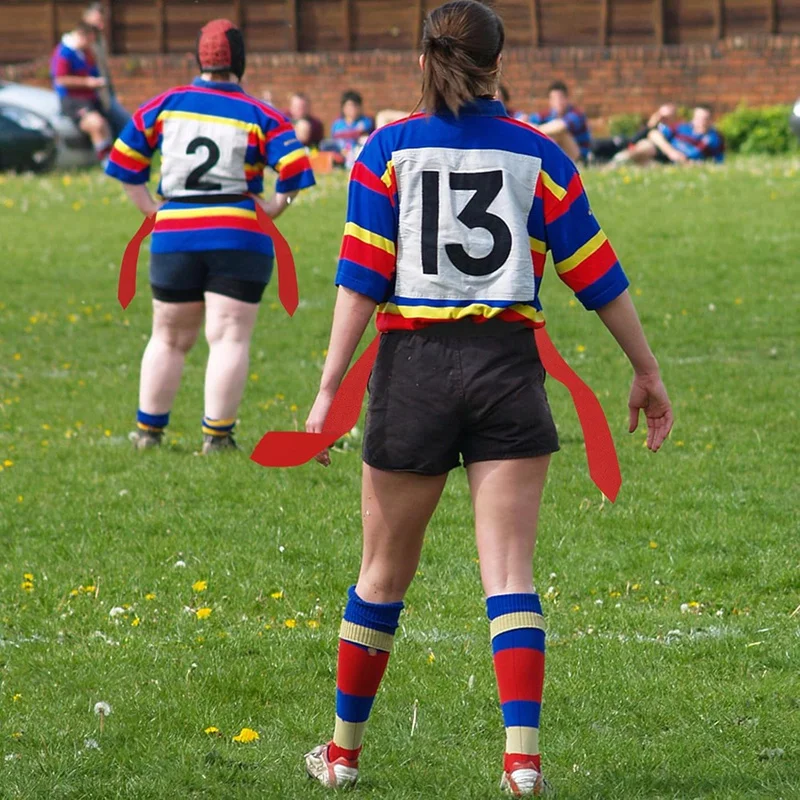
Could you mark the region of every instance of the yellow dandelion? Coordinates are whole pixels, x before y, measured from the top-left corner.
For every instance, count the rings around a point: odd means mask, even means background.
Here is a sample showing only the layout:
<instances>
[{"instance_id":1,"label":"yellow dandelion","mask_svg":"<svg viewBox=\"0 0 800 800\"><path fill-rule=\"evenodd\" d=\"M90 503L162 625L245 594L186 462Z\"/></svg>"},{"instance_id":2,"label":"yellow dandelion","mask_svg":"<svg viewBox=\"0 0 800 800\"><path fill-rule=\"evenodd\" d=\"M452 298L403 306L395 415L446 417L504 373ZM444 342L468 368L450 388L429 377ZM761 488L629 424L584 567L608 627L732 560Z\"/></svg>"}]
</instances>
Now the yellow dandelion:
<instances>
[{"instance_id":1,"label":"yellow dandelion","mask_svg":"<svg viewBox=\"0 0 800 800\"><path fill-rule=\"evenodd\" d=\"M25 591L30 592L34 590L34 585L32 581L25 580L20 584L20 588Z\"/></svg>"},{"instance_id":2,"label":"yellow dandelion","mask_svg":"<svg viewBox=\"0 0 800 800\"><path fill-rule=\"evenodd\" d=\"M281 393L275 395L276 399L281 400L281 401L285 399L285 396Z\"/></svg>"},{"instance_id":3,"label":"yellow dandelion","mask_svg":"<svg viewBox=\"0 0 800 800\"><path fill-rule=\"evenodd\" d=\"M109 205L110 203L110 198L106 197L103 197L102 199L102 203L105 205Z\"/></svg>"},{"instance_id":4,"label":"yellow dandelion","mask_svg":"<svg viewBox=\"0 0 800 800\"><path fill-rule=\"evenodd\" d=\"M270 595L272 599L282 599L284 595L283 591L282 590L271 593L271 595Z\"/></svg>"},{"instance_id":5,"label":"yellow dandelion","mask_svg":"<svg viewBox=\"0 0 800 800\"><path fill-rule=\"evenodd\" d=\"M16 352L18 353L14 353L13 358L16 362L17 361L21 360L22 357L20 353Z\"/></svg>"},{"instance_id":6,"label":"yellow dandelion","mask_svg":"<svg viewBox=\"0 0 800 800\"><path fill-rule=\"evenodd\" d=\"M62 182L65 187L69 187L72 183L72 177L69 175L64 175L62 179Z\"/></svg>"},{"instance_id":7,"label":"yellow dandelion","mask_svg":"<svg viewBox=\"0 0 800 800\"><path fill-rule=\"evenodd\" d=\"M735 305L742 305L743 303L743 298L739 297L736 297L734 301Z\"/></svg>"},{"instance_id":8,"label":"yellow dandelion","mask_svg":"<svg viewBox=\"0 0 800 800\"><path fill-rule=\"evenodd\" d=\"M6 208L13 208L15 204L15 203L13 199L7 198L8 199L4 199L3 203Z\"/></svg>"},{"instance_id":9,"label":"yellow dandelion","mask_svg":"<svg viewBox=\"0 0 800 800\"><path fill-rule=\"evenodd\" d=\"M24 496L22 495L18 495L17 497L17 501L18 503L22 503L24 500Z\"/></svg>"},{"instance_id":10,"label":"yellow dandelion","mask_svg":"<svg viewBox=\"0 0 800 800\"><path fill-rule=\"evenodd\" d=\"M206 728L205 727L204 732L205 734L210 735L216 734L220 732L219 728L215 726L210 726Z\"/></svg>"},{"instance_id":11,"label":"yellow dandelion","mask_svg":"<svg viewBox=\"0 0 800 800\"><path fill-rule=\"evenodd\" d=\"M15 693L12 697L12 702L17 702L22 698L22 694L20 693Z\"/></svg>"},{"instance_id":12,"label":"yellow dandelion","mask_svg":"<svg viewBox=\"0 0 800 800\"><path fill-rule=\"evenodd\" d=\"M583 345L580 345L580 344L576 346L576 351L579 353L583 353L586 351L586 347Z\"/></svg>"},{"instance_id":13,"label":"yellow dandelion","mask_svg":"<svg viewBox=\"0 0 800 800\"><path fill-rule=\"evenodd\" d=\"M70 313L67 317L68 321L71 323L75 323L79 320L78 315L74 314L75 313Z\"/></svg>"},{"instance_id":14,"label":"yellow dandelion","mask_svg":"<svg viewBox=\"0 0 800 800\"><path fill-rule=\"evenodd\" d=\"M24 574L23 575L23 579L27 581L33 581L35 576L31 573L26 573Z\"/></svg>"},{"instance_id":15,"label":"yellow dandelion","mask_svg":"<svg viewBox=\"0 0 800 800\"><path fill-rule=\"evenodd\" d=\"M51 426L49 424L45 423L41 425L41 428L44 430L50 430L51 428Z\"/></svg>"},{"instance_id":16,"label":"yellow dandelion","mask_svg":"<svg viewBox=\"0 0 800 800\"><path fill-rule=\"evenodd\" d=\"M256 382L259 380L259 375L256 373L251 373L249 377L251 381Z\"/></svg>"},{"instance_id":17,"label":"yellow dandelion","mask_svg":"<svg viewBox=\"0 0 800 800\"><path fill-rule=\"evenodd\" d=\"M107 429L105 430L104 431L104 435L106 438L110 438L112 435L112 434L111 430Z\"/></svg>"},{"instance_id":18,"label":"yellow dandelion","mask_svg":"<svg viewBox=\"0 0 800 800\"><path fill-rule=\"evenodd\" d=\"M298 411L298 407L296 404L292 404L290 407L290 411L293 412L293 413Z\"/></svg>"},{"instance_id":19,"label":"yellow dandelion","mask_svg":"<svg viewBox=\"0 0 800 800\"><path fill-rule=\"evenodd\" d=\"M574 298L570 298L568 302L568 307L573 308L577 306L577 302Z\"/></svg>"},{"instance_id":20,"label":"yellow dandelion","mask_svg":"<svg viewBox=\"0 0 800 800\"><path fill-rule=\"evenodd\" d=\"M631 178L629 175L625 175L623 178L623 183L626 184L630 184L632 179Z\"/></svg>"},{"instance_id":21,"label":"yellow dandelion","mask_svg":"<svg viewBox=\"0 0 800 800\"><path fill-rule=\"evenodd\" d=\"M684 441L682 440L678 440L675 442L675 446L679 447L683 447L684 445Z\"/></svg>"},{"instance_id":22,"label":"yellow dandelion","mask_svg":"<svg viewBox=\"0 0 800 800\"><path fill-rule=\"evenodd\" d=\"M297 623L295 619L286 619L284 623L285 627L290 628L288 629L293 629L295 628Z\"/></svg>"},{"instance_id":23,"label":"yellow dandelion","mask_svg":"<svg viewBox=\"0 0 800 800\"><path fill-rule=\"evenodd\" d=\"M319 626L319 622L316 620L308 620L307 622L307 626L312 629L317 629Z\"/></svg>"},{"instance_id":24,"label":"yellow dandelion","mask_svg":"<svg viewBox=\"0 0 800 800\"><path fill-rule=\"evenodd\" d=\"M435 654L431 651L430 650L428 655L427 660L429 664L433 664L434 663L436 659Z\"/></svg>"},{"instance_id":25,"label":"yellow dandelion","mask_svg":"<svg viewBox=\"0 0 800 800\"><path fill-rule=\"evenodd\" d=\"M571 607L571 610L574 612L580 611L580 605L576 604Z\"/></svg>"},{"instance_id":26,"label":"yellow dandelion","mask_svg":"<svg viewBox=\"0 0 800 800\"><path fill-rule=\"evenodd\" d=\"M270 630L272 629L272 625L270 624L265 624L264 627L265 630Z\"/></svg>"},{"instance_id":27,"label":"yellow dandelion","mask_svg":"<svg viewBox=\"0 0 800 800\"><path fill-rule=\"evenodd\" d=\"M138 627L140 624L140 618L136 617L132 620L131 625L134 627Z\"/></svg>"},{"instance_id":28,"label":"yellow dandelion","mask_svg":"<svg viewBox=\"0 0 800 800\"><path fill-rule=\"evenodd\" d=\"M657 549L658 547L658 543L655 541L651 540L649 543L649 547L652 549Z\"/></svg>"},{"instance_id":29,"label":"yellow dandelion","mask_svg":"<svg viewBox=\"0 0 800 800\"><path fill-rule=\"evenodd\" d=\"M148 593L144 596L146 601L151 601L155 600L156 596L154 593Z\"/></svg>"},{"instance_id":30,"label":"yellow dandelion","mask_svg":"<svg viewBox=\"0 0 800 800\"><path fill-rule=\"evenodd\" d=\"M21 737L23 736L22 732L15 732L11 734L12 738L17 739L23 738Z\"/></svg>"},{"instance_id":31,"label":"yellow dandelion","mask_svg":"<svg viewBox=\"0 0 800 800\"><path fill-rule=\"evenodd\" d=\"M206 580L199 580L192 584L193 591L198 592L202 592L206 590L208 585Z\"/></svg>"},{"instance_id":32,"label":"yellow dandelion","mask_svg":"<svg viewBox=\"0 0 800 800\"><path fill-rule=\"evenodd\" d=\"M78 211L80 211L83 206L83 203L79 201L75 201L72 205L73 210L77 212Z\"/></svg>"},{"instance_id":33,"label":"yellow dandelion","mask_svg":"<svg viewBox=\"0 0 800 800\"><path fill-rule=\"evenodd\" d=\"M93 593L97 590L95 585L89 585L85 587L83 587L83 589L84 593L89 594ZM125 608L130 608L130 606L126 604Z\"/></svg>"},{"instance_id":34,"label":"yellow dandelion","mask_svg":"<svg viewBox=\"0 0 800 800\"><path fill-rule=\"evenodd\" d=\"M641 288L636 288L634 293L635 293L636 296L640 296L644 293L643 292Z\"/></svg>"},{"instance_id":35,"label":"yellow dandelion","mask_svg":"<svg viewBox=\"0 0 800 800\"><path fill-rule=\"evenodd\" d=\"M76 597L80 594L79 589L72 589L69 594L70 594L71 597Z\"/></svg>"},{"instance_id":36,"label":"yellow dandelion","mask_svg":"<svg viewBox=\"0 0 800 800\"><path fill-rule=\"evenodd\" d=\"M638 583L634 583L631 588L634 591L638 591L640 588L640 584Z\"/></svg>"},{"instance_id":37,"label":"yellow dandelion","mask_svg":"<svg viewBox=\"0 0 800 800\"><path fill-rule=\"evenodd\" d=\"M208 607L198 608L196 612L196 617L200 620L204 620L210 617L212 613L212 609Z\"/></svg>"},{"instance_id":38,"label":"yellow dandelion","mask_svg":"<svg viewBox=\"0 0 800 800\"><path fill-rule=\"evenodd\" d=\"M714 447L713 443L707 443L705 446L705 450L707 451L711 451Z\"/></svg>"},{"instance_id":39,"label":"yellow dandelion","mask_svg":"<svg viewBox=\"0 0 800 800\"><path fill-rule=\"evenodd\" d=\"M611 591L609 596L612 598L617 598L621 597L621 593L618 591L613 591L612 593Z\"/></svg>"},{"instance_id":40,"label":"yellow dandelion","mask_svg":"<svg viewBox=\"0 0 800 800\"><path fill-rule=\"evenodd\" d=\"M231 738L233 741L239 743L251 743L259 740L260 738L259 734L254 730L249 728L242 728L239 734Z\"/></svg>"}]
</instances>

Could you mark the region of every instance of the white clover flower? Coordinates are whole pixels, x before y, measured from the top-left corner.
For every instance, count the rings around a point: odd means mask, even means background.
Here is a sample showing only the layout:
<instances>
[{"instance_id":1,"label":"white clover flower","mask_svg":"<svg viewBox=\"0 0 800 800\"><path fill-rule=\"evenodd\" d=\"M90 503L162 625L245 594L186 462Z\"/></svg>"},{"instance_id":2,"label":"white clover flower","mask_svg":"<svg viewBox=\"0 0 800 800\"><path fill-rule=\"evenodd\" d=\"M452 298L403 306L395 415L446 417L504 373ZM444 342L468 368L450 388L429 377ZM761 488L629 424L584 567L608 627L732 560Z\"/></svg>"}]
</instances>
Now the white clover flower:
<instances>
[{"instance_id":1,"label":"white clover flower","mask_svg":"<svg viewBox=\"0 0 800 800\"><path fill-rule=\"evenodd\" d=\"M117 606L112 608L109 612L109 615L112 619L125 614L126 613L126 609Z\"/></svg>"},{"instance_id":2,"label":"white clover flower","mask_svg":"<svg viewBox=\"0 0 800 800\"><path fill-rule=\"evenodd\" d=\"M179 560L174 563L173 568L184 568L186 567L186 563L182 560Z\"/></svg>"},{"instance_id":3,"label":"white clover flower","mask_svg":"<svg viewBox=\"0 0 800 800\"><path fill-rule=\"evenodd\" d=\"M94 749L99 750L100 748L99 743L95 739L91 738L84 739L84 748L88 750Z\"/></svg>"}]
</instances>

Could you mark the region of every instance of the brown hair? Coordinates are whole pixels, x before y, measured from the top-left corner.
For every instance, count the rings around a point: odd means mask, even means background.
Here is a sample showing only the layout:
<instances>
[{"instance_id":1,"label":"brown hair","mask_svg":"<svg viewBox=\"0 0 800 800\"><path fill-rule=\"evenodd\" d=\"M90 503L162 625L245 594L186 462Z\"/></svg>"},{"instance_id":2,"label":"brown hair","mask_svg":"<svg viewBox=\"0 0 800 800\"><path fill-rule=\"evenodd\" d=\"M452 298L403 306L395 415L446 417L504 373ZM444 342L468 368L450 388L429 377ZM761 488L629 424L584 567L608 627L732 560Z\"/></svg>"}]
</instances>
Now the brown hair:
<instances>
[{"instance_id":1,"label":"brown hair","mask_svg":"<svg viewBox=\"0 0 800 800\"><path fill-rule=\"evenodd\" d=\"M492 96L495 92L500 72L498 60L505 41L504 27L501 18L490 8L475 0L454 0L435 9L426 18L423 30L422 51L425 58L423 76L421 105L429 115L447 108L456 115L463 105L479 96Z\"/></svg>"}]
</instances>

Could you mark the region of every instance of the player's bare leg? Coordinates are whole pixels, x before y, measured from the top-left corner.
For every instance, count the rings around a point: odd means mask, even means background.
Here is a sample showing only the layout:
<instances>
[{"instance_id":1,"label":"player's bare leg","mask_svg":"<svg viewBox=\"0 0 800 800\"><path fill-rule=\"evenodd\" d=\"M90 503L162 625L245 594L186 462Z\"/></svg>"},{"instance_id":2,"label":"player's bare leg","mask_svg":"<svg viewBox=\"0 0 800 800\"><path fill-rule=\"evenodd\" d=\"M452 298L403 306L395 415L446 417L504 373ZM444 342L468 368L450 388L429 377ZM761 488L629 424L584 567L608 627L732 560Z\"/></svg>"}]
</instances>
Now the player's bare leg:
<instances>
[{"instance_id":1,"label":"player's bare leg","mask_svg":"<svg viewBox=\"0 0 800 800\"><path fill-rule=\"evenodd\" d=\"M576 164L581 159L581 152L579 147L564 121L560 119L554 119L549 122L534 126L541 132L553 139Z\"/></svg>"},{"instance_id":2,"label":"player's bare leg","mask_svg":"<svg viewBox=\"0 0 800 800\"><path fill-rule=\"evenodd\" d=\"M609 166L612 168L631 163L642 166L648 164L654 160L657 154L657 150L655 144L647 139L642 139L630 148L617 153L611 161Z\"/></svg>"},{"instance_id":3,"label":"player's bare leg","mask_svg":"<svg viewBox=\"0 0 800 800\"><path fill-rule=\"evenodd\" d=\"M416 572L426 528L439 500L448 475L429 476L381 471L364 464L362 481L362 518L364 539L361 569L357 585L351 588L340 635L337 681L337 710L333 740L316 748L306 755L306 769L310 777L329 787L352 785L358 778L358 759L368 716L387 664L404 596Z\"/></svg>"},{"instance_id":4,"label":"player's bare leg","mask_svg":"<svg viewBox=\"0 0 800 800\"><path fill-rule=\"evenodd\" d=\"M544 790L538 743L539 714L544 673L544 628L540 602L533 585L533 564L539 508L550 456L534 458L479 462L467 467L474 508L481 576L487 600L495 668L506 729L506 744L501 788L517 796L541 794Z\"/></svg>"},{"instance_id":5,"label":"player's bare leg","mask_svg":"<svg viewBox=\"0 0 800 800\"><path fill-rule=\"evenodd\" d=\"M258 313L259 304L249 303L207 291L206 296L206 338L210 349L205 380L204 453L236 447L231 434L244 391L249 367L249 353L252 334Z\"/></svg>"},{"instance_id":6,"label":"player's bare leg","mask_svg":"<svg viewBox=\"0 0 800 800\"><path fill-rule=\"evenodd\" d=\"M95 111L89 111L82 116L79 122L79 126L80 130L88 135L91 141L98 159L102 162L109 154L113 143L110 128L104 117L99 113Z\"/></svg>"},{"instance_id":7,"label":"player's bare leg","mask_svg":"<svg viewBox=\"0 0 800 800\"><path fill-rule=\"evenodd\" d=\"M203 302L168 303L153 299L153 331L142 358L140 378L138 428L130 437L137 449L145 449L159 444L179 387L186 356L196 342L203 320L204 306Z\"/></svg>"}]
</instances>

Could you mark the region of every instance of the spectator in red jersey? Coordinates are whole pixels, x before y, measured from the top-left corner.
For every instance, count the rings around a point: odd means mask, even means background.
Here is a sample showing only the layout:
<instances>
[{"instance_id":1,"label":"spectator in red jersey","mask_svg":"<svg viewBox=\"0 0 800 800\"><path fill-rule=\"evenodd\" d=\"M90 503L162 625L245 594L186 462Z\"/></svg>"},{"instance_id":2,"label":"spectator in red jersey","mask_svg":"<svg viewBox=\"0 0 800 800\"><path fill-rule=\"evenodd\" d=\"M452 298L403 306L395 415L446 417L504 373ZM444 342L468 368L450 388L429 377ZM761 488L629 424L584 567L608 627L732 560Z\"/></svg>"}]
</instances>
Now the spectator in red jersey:
<instances>
[{"instance_id":1,"label":"spectator in red jersey","mask_svg":"<svg viewBox=\"0 0 800 800\"><path fill-rule=\"evenodd\" d=\"M293 122L298 140L308 148L318 148L324 137L324 126L321 120L311 114L311 103L307 95L300 92L296 92L290 96L288 109L284 113Z\"/></svg>"},{"instance_id":2,"label":"spectator in red jersey","mask_svg":"<svg viewBox=\"0 0 800 800\"><path fill-rule=\"evenodd\" d=\"M65 34L55 49L51 61L51 75L54 88L60 98L62 113L72 119L82 132L89 136L99 160L105 164L113 143L110 126L104 115L98 90L106 86L106 80L100 76L93 49L96 33L92 26L82 20L72 32Z\"/></svg>"}]
</instances>

